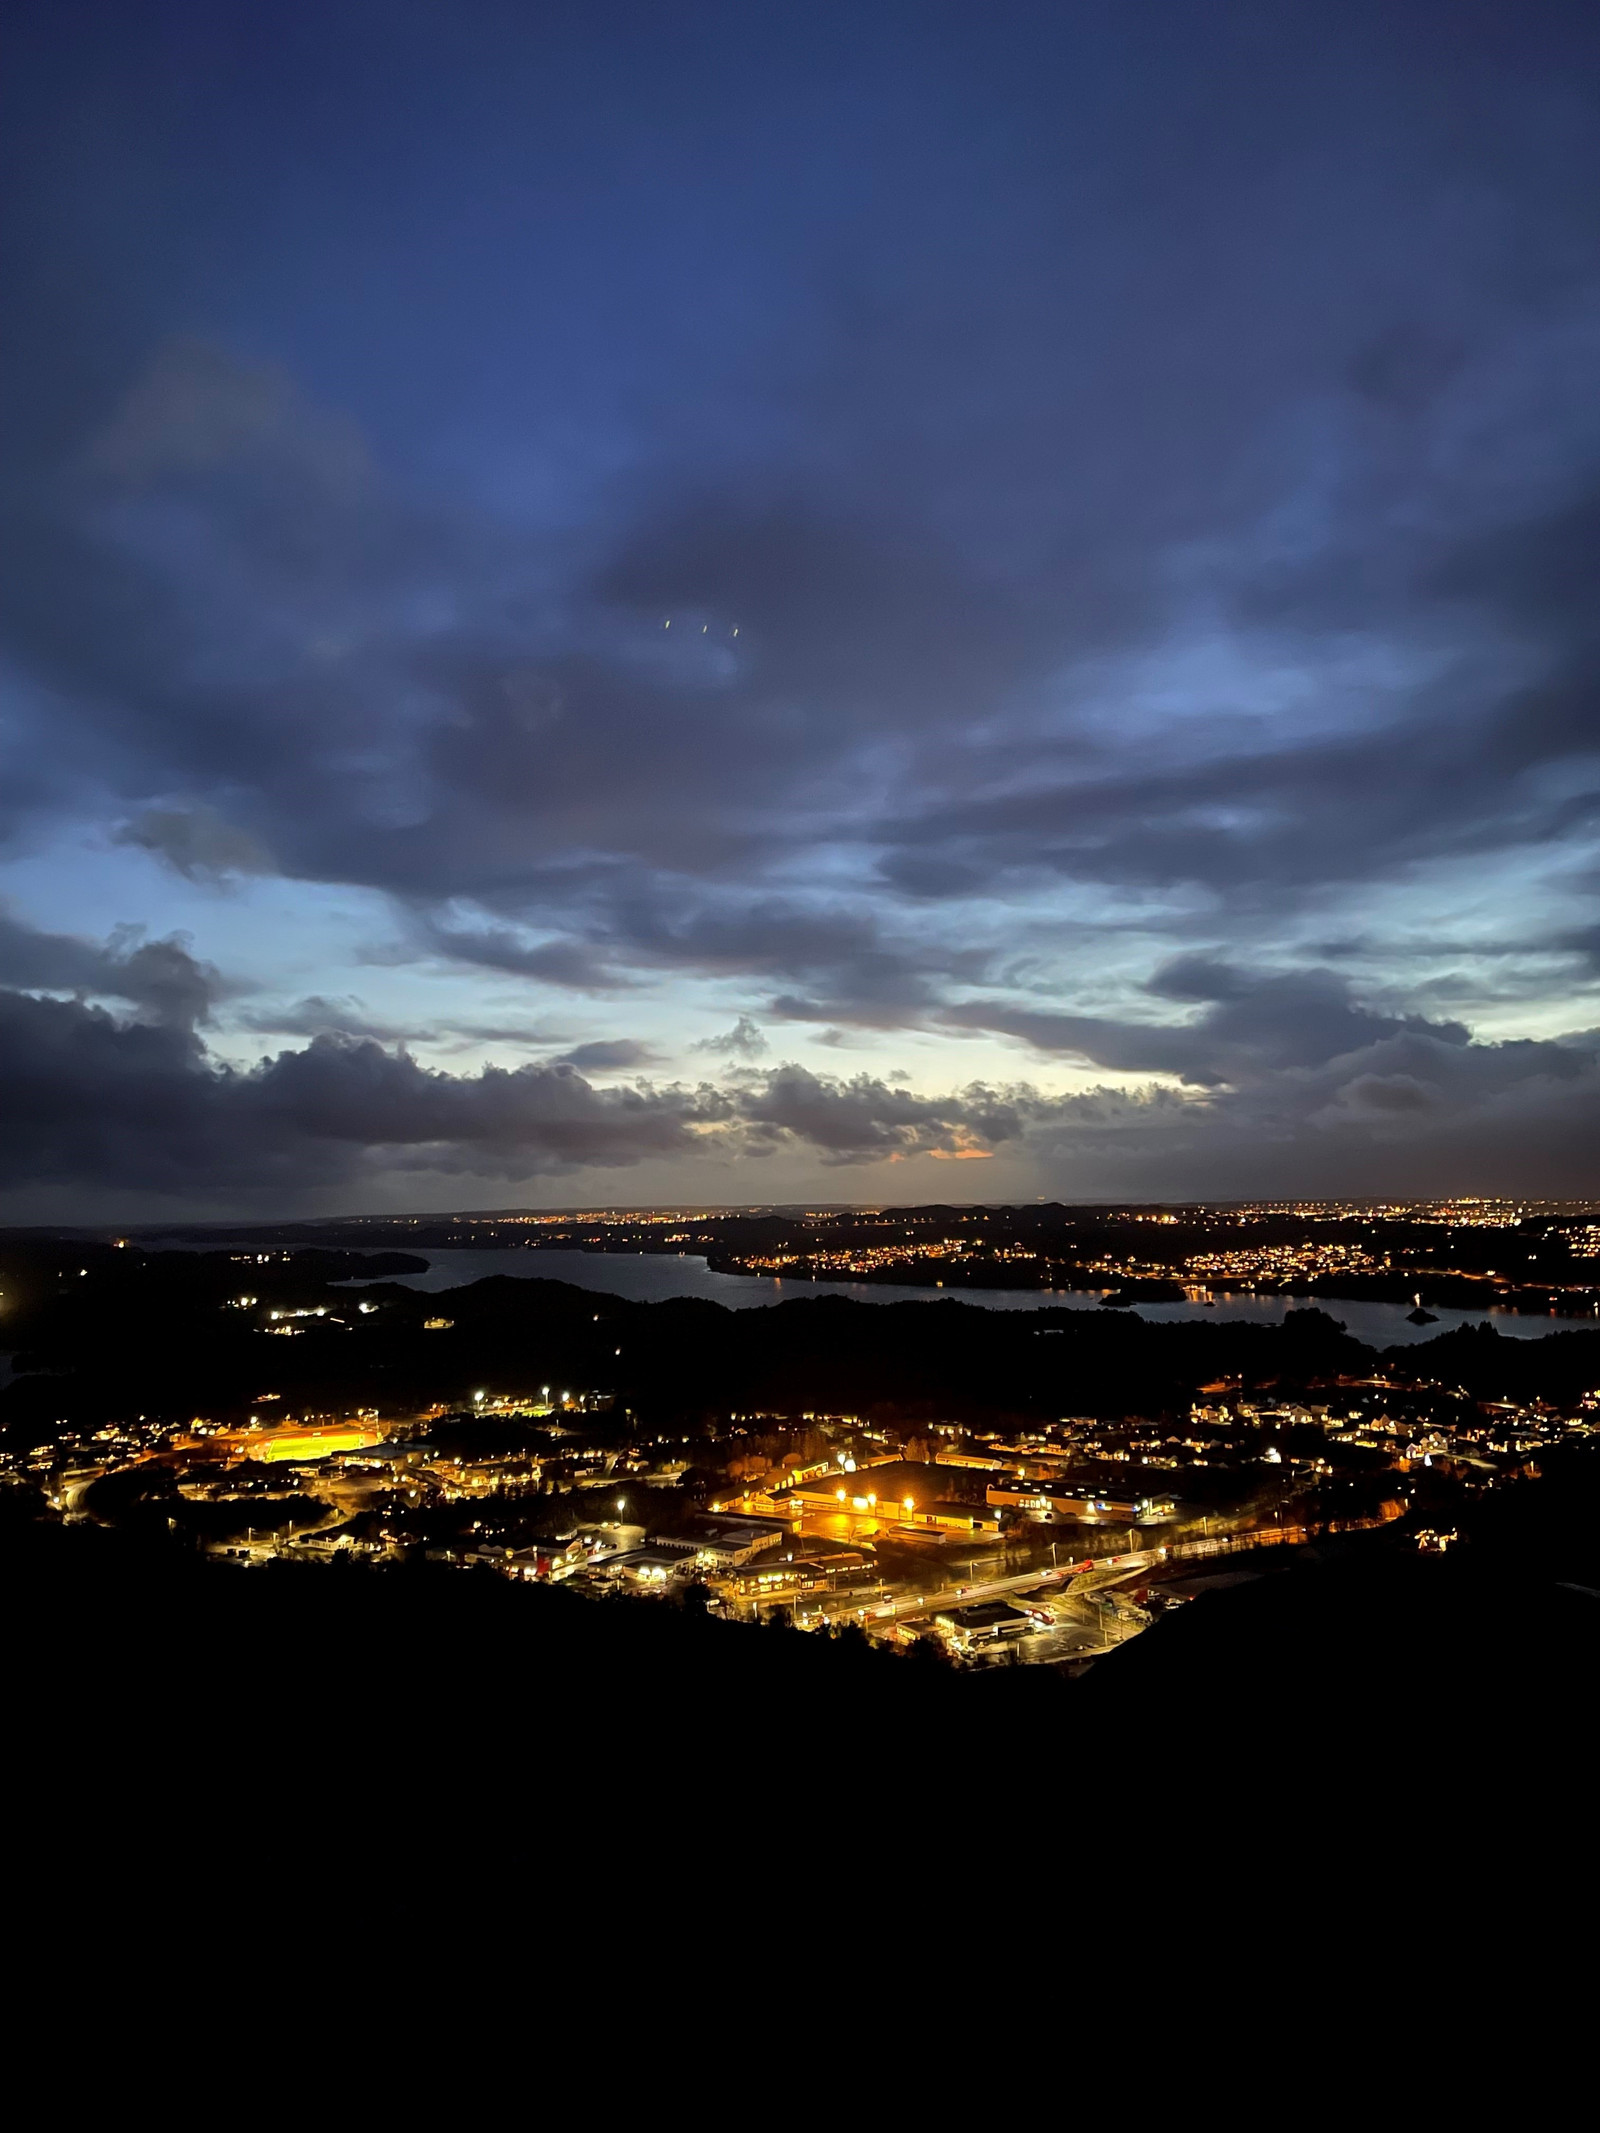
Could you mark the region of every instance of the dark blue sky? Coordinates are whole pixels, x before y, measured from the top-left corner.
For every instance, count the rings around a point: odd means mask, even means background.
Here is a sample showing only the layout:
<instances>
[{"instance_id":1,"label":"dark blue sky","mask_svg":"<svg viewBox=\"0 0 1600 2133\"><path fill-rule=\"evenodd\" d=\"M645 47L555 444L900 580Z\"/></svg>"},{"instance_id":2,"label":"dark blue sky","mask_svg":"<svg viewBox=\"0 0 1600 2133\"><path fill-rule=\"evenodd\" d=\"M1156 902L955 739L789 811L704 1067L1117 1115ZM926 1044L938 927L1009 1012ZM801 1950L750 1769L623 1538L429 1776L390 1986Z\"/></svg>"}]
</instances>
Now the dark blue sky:
<instances>
[{"instance_id":1,"label":"dark blue sky","mask_svg":"<svg viewBox=\"0 0 1600 2133\"><path fill-rule=\"evenodd\" d=\"M5 125L6 439L0 510L0 1212L16 1219L212 1210L629 1200L1599 1190L1596 801L1600 791L1600 24L1585 6L736 6L68 5L16 10Z\"/></svg>"}]
</instances>

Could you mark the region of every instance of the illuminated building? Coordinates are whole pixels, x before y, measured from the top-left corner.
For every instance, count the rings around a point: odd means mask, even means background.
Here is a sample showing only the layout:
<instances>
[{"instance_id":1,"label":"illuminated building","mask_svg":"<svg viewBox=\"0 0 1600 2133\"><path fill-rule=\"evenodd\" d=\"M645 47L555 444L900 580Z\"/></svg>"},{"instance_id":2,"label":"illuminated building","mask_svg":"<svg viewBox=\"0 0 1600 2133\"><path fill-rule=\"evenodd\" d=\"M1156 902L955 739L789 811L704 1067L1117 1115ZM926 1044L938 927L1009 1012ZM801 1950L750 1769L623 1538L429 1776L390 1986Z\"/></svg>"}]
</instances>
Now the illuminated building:
<instances>
[{"instance_id":1,"label":"illuminated building","mask_svg":"<svg viewBox=\"0 0 1600 2133\"><path fill-rule=\"evenodd\" d=\"M875 1574L870 1558L861 1551L814 1540L797 1539L780 1556L766 1555L736 1571L722 1588L741 1598L770 1598L873 1581Z\"/></svg>"},{"instance_id":2,"label":"illuminated building","mask_svg":"<svg viewBox=\"0 0 1600 2133\"><path fill-rule=\"evenodd\" d=\"M825 1473L769 1492L774 1509L796 1523L809 1516L844 1522L847 1532L866 1533L884 1527L956 1534L998 1534L999 1514L985 1505L953 1500L942 1493L950 1482L950 1473L920 1462L889 1460L846 1472Z\"/></svg>"},{"instance_id":3,"label":"illuminated building","mask_svg":"<svg viewBox=\"0 0 1600 2133\"><path fill-rule=\"evenodd\" d=\"M662 1590L673 1580L685 1578L698 1567L698 1555L693 1543L648 1542L612 1556L595 1566L595 1574L607 1580L619 1582L639 1590Z\"/></svg>"},{"instance_id":4,"label":"illuminated building","mask_svg":"<svg viewBox=\"0 0 1600 2133\"><path fill-rule=\"evenodd\" d=\"M707 1570L732 1570L747 1564L755 1557L776 1546L787 1537L787 1526L778 1520L768 1522L742 1521L708 1531L697 1537L697 1561Z\"/></svg>"},{"instance_id":5,"label":"illuminated building","mask_svg":"<svg viewBox=\"0 0 1600 2133\"><path fill-rule=\"evenodd\" d=\"M1027 1634L1036 1627L1034 1617L1004 1599L954 1609L935 1615L935 1622L960 1648L969 1649L978 1645Z\"/></svg>"},{"instance_id":6,"label":"illuminated building","mask_svg":"<svg viewBox=\"0 0 1600 2133\"><path fill-rule=\"evenodd\" d=\"M989 1504L1021 1510L1031 1519L1045 1521L1065 1519L1089 1522L1108 1520L1120 1523L1158 1522L1174 1515L1177 1498L1161 1492L1139 1497L1121 1493L1085 1494L1080 1485L1077 1489L1042 1483L992 1484L987 1491Z\"/></svg>"}]
</instances>

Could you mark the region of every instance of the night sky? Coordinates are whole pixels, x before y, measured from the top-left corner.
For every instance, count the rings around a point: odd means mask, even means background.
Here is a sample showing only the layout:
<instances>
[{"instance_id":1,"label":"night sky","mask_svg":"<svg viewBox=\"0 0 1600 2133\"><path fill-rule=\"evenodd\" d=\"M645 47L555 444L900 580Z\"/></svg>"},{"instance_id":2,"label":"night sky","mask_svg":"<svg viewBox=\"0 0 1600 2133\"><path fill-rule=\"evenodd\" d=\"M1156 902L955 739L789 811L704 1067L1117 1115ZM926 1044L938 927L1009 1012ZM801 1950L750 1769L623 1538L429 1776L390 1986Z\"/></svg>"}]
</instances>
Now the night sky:
<instances>
[{"instance_id":1,"label":"night sky","mask_svg":"<svg viewBox=\"0 0 1600 2133\"><path fill-rule=\"evenodd\" d=\"M0 1218L11 1222L550 1204L1600 1191L1600 11L1591 6L863 1L684 5L26 0L12 9L5 123L5 444L0 510Z\"/></svg>"}]
</instances>

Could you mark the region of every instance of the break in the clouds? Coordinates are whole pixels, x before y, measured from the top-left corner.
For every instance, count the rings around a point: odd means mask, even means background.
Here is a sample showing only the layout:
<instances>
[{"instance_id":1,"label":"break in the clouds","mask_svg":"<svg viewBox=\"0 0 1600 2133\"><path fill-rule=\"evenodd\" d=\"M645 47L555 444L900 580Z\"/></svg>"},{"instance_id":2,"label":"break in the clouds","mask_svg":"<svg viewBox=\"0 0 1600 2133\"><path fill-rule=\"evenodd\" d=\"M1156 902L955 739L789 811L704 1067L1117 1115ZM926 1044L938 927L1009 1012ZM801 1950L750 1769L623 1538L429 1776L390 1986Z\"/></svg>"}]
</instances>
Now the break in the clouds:
<instances>
[{"instance_id":1,"label":"break in the clouds","mask_svg":"<svg viewBox=\"0 0 1600 2133\"><path fill-rule=\"evenodd\" d=\"M1600 250L1600 39L1590 10L1554 4L1447 18L1432 6L911 7L387 11L380 40L363 6L24 8L13 52L5 231L13 314L0 516L3 1178L17 1208L464 1203L478 1178L546 1197L1030 1194L1595 1188L1600 852Z\"/></svg>"}]
</instances>

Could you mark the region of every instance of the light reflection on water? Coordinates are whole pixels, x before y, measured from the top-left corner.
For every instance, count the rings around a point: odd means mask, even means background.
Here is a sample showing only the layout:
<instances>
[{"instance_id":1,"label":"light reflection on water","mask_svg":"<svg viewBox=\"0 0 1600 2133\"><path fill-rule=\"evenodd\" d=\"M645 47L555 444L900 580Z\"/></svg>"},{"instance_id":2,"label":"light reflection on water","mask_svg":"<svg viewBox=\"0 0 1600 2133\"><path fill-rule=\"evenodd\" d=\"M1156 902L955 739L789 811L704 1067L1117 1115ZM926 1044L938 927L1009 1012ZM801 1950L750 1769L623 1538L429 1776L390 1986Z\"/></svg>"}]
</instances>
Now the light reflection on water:
<instances>
[{"instance_id":1,"label":"light reflection on water","mask_svg":"<svg viewBox=\"0 0 1600 2133\"><path fill-rule=\"evenodd\" d=\"M703 1257L694 1255L598 1253L566 1248L542 1250L461 1247L414 1252L429 1262L426 1274L392 1278L420 1291L438 1292L496 1275L551 1279L639 1302L691 1295L737 1309L836 1295L874 1304L956 1301L993 1310L1100 1309L1100 1291L951 1289L731 1275L712 1271ZM1433 1325L1408 1324L1406 1304L1342 1299L1315 1299L1219 1293L1213 1307L1187 1302L1136 1305L1134 1314L1148 1321L1205 1320L1279 1324L1288 1309L1314 1307L1343 1322L1352 1336L1378 1347L1430 1339L1459 1326L1491 1322L1502 1336L1536 1338L1558 1330L1600 1330L1598 1318L1439 1309Z\"/></svg>"}]
</instances>

